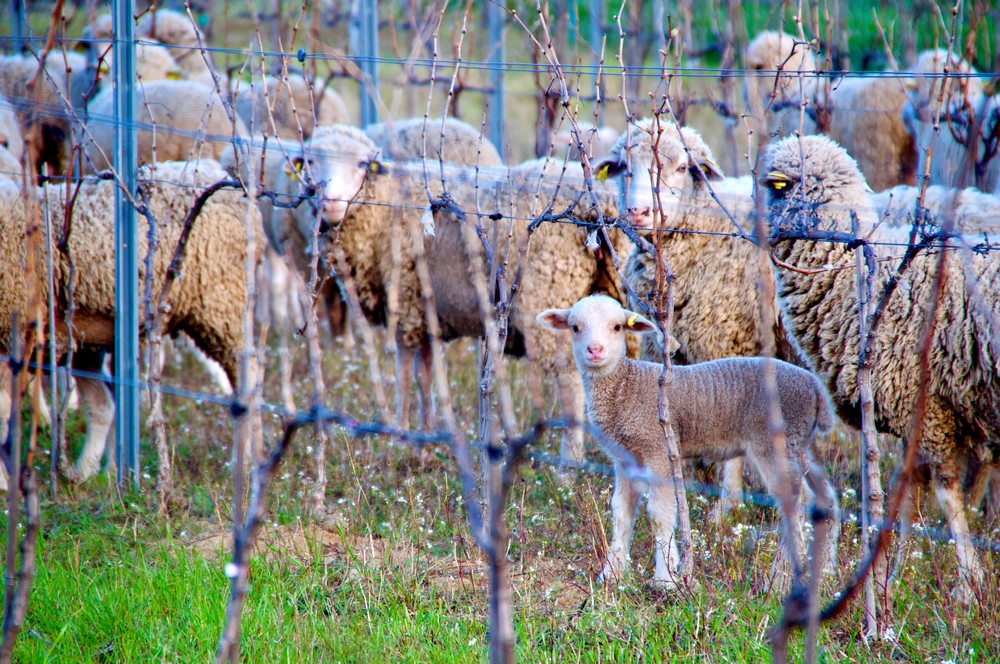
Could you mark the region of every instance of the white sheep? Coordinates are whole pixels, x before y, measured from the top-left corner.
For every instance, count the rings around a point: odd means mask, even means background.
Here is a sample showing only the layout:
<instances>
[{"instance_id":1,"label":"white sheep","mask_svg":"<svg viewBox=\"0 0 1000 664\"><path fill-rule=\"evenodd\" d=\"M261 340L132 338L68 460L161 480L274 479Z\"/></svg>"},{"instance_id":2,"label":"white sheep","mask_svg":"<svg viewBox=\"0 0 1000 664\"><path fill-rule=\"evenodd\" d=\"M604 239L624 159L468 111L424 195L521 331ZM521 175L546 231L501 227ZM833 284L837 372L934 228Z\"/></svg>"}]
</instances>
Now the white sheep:
<instances>
[{"instance_id":1,"label":"white sheep","mask_svg":"<svg viewBox=\"0 0 1000 664\"><path fill-rule=\"evenodd\" d=\"M246 220L255 225L260 222L255 209L249 209L243 192L223 188L208 199L193 227L182 272L167 302L165 332L184 331L209 356L220 363L235 385L239 357L244 347L242 319L248 295L243 272L248 253L259 251L247 245ZM68 247L76 268L74 285L74 369L101 372L100 352L113 347L115 308L114 292L114 181L103 181L74 190L73 222ZM180 232L183 219L198 193L227 175L215 161L203 160L197 163L166 162L140 172L141 186L148 196L150 211L160 224L160 250L155 257L153 287L159 293ZM12 265L0 271L0 348L9 349L10 321L12 311L27 312L29 292L22 266L26 249L25 218L22 190L14 184L0 179L0 206L10 214L0 215L0 252ZM70 475L83 481L97 472L113 416L113 402L102 382L80 377L76 380L89 426L84 449ZM61 322L68 292L69 265L67 256L58 252L55 267L57 318ZM66 196L65 187L47 187L39 193L42 206L61 217ZM144 261L147 250L147 221L139 215L140 258ZM57 340L64 351L67 340L66 329L59 329ZM6 424L10 405L7 400L5 411L0 403L0 423ZM35 264L44 267L44 241ZM47 282L42 280L42 301L48 303Z\"/></svg>"},{"instance_id":2,"label":"white sheep","mask_svg":"<svg viewBox=\"0 0 1000 664\"><path fill-rule=\"evenodd\" d=\"M134 63L136 80L145 83L161 80L179 80L187 78L186 74L175 61L169 49L153 40L146 39L136 42L134 52ZM115 49L110 47L111 42L96 42L91 45L95 54L99 60L96 71L98 75L99 88L110 87L111 82L108 78L113 77L115 69Z\"/></svg>"},{"instance_id":3,"label":"white sheep","mask_svg":"<svg viewBox=\"0 0 1000 664\"><path fill-rule=\"evenodd\" d=\"M854 270L828 270L829 266L854 265L854 250L845 243L799 239L797 233L819 230L852 234L853 219L857 219L859 237L867 237L878 220L857 165L844 150L825 137L786 138L770 147L760 169L762 185L766 188L772 251L785 267L779 267L779 295L790 332L831 391L842 418L855 426L860 422L858 375L859 346L858 291ZM946 262L945 289L938 306L927 375L928 397L919 444L921 459L930 466L935 491L955 540L959 564L958 597L967 600L972 598L972 584L982 578L982 570L972 544L963 504L960 458L990 459L995 441L1000 439L1000 349L995 324L1000 318L1000 300L997 289L1000 261L994 252L982 255L957 252ZM939 257L937 251L915 257L886 305L883 322L872 344L872 385L876 424L880 430L903 438L910 431L921 377L918 352L926 322L923 313L930 304ZM879 270L875 282L876 302L885 288L895 261ZM901 228L877 229L870 239L899 241ZM898 245L874 245L881 258L891 258L903 251Z\"/></svg>"},{"instance_id":4,"label":"white sheep","mask_svg":"<svg viewBox=\"0 0 1000 664\"><path fill-rule=\"evenodd\" d=\"M747 85L747 95L752 109L766 109L774 86L775 70L779 64L785 63L778 81L778 92L765 118L768 135L780 137L797 132L807 135L823 132L845 147L857 161L870 186L876 191L900 184L914 184L917 168L916 145L902 118L902 113L909 100L904 81L889 71L873 76L845 76L833 81L818 76L815 60L806 45L796 44L790 35L765 32L752 41L747 50L746 60L748 67L759 72ZM802 99L807 101L806 114L802 116L799 106Z\"/></svg>"},{"instance_id":5,"label":"white sheep","mask_svg":"<svg viewBox=\"0 0 1000 664\"><path fill-rule=\"evenodd\" d=\"M137 161L141 164L155 161L180 161L199 158L217 160L226 151L233 139L246 136L246 129L240 119L231 120L226 110L224 102L214 88L196 82L175 80L161 80L143 84L140 89L136 112ZM95 171L107 169L114 154L115 117L114 110L114 92L111 88L104 90L91 101L88 108L89 118L83 143L87 156L86 163Z\"/></svg>"},{"instance_id":6,"label":"white sheep","mask_svg":"<svg viewBox=\"0 0 1000 664\"><path fill-rule=\"evenodd\" d=\"M446 117L443 122L439 119L418 117L369 125L364 132L381 150L381 157L388 160L427 160L431 162L442 161L466 166L498 167L503 165L504 161L496 147L480 130L456 118Z\"/></svg>"},{"instance_id":7,"label":"white sheep","mask_svg":"<svg viewBox=\"0 0 1000 664\"><path fill-rule=\"evenodd\" d=\"M654 582L670 588L676 585L675 571L679 560L674 533L677 517L670 462L659 418L659 383L663 365L624 357L626 332L658 332L655 324L639 314L625 309L614 298L596 295L581 299L568 309L551 309L538 314L536 321L546 329L571 332L573 353L585 389L587 416L616 447L604 448L615 464L615 486L612 502L613 532L607 559L599 579L619 578L627 569L636 503L639 493L649 493L648 509L656 542ZM833 414L826 391L814 375L789 363L763 358L729 358L687 366L675 366L667 371L665 385L670 417L681 456L721 462L744 455L758 471L768 491L777 498L787 490L797 506L801 500L803 478L823 506L830 510L828 518L836 518L836 495L824 468L811 457L816 436L833 428ZM769 407L765 383L765 363L772 362L785 434L784 458L779 457L768 423ZM801 525L797 516L784 524L784 540L789 561L802 561L804 548ZM625 469L631 462L649 470L660 482L635 482ZM782 466L786 466L788 485L782 485Z\"/></svg>"},{"instance_id":8,"label":"white sheep","mask_svg":"<svg viewBox=\"0 0 1000 664\"><path fill-rule=\"evenodd\" d=\"M597 212L588 196L578 193L583 179L567 176L560 192L534 169L481 169L416 162L381 162L379 147L355 127L337 126L319 129L305 148L303 177L321 186L317 204L297 210L300 235L308 238L315 223L336 231L336 238L348 262L364 314L375 324L386 324L392 312L398 315L397 333L403 349L419 349L429 358L429 340L420 285L415 269L417 240L423 244L444 339L483 334L479 297L473 283L479 274L486 274L487 264L475 226L482 222L486 238L496 238L498 256L508 255L507 271L511 278L521 268L524 279L510 315L509 350L526 354L557 376L564 412L578 421L583 418L583 396L565 345L537 331L530 313L551 306L565 306L591 292L608 266L587 245L587 232L570 224L542 223L531 236L531 249L523 263L521 251L528 239L527 226L551 204L557 214L569 210L580 217L595 219ZM423 169L428 168L430 197L438 197L445 188L465 219L444 208L433 210L433 224L428 224L428 198ZM582 459L583 433L576 429L563 440L564 458ZM596 183L602 213L610 218L616 214L611 191ZM387 296L393 287L398 291L398 307L390 313ZM422 237L425 227L434 225L434 237ZM508 254L505 246L509 227L513 242Z\"/></svg>"},{"instance_id":9,"label":"white sheep","mask_svg":"<svg viewBox=\"0 0 1000 664\"><path fill-rule=\"evenodd\" d=\"M68 149L67 140L70 130L69 115L67 109L67 73L62 53L52 52L46 60L44 70L39 74L39 62L33 55L0 57L0 95L4 95L16 114L22 137L32 138L27 147L34 163L40 172L42 164L48 164L49 174L64 173L68 162ZM30 130L36 125L39 129L38 133ZM37 77L37 85L28 86Z\"/></svg>"},{"instance_id":10,"label":"white sheep","mask_svg":"<svg viewBox=\"0 0 1000 664\"><path fill-rule=\"evenodd\" d=\"M758 299L747 295L759 292L760 272L757 249L751 242L729 236L739 230L709 193L709 184L743 230L752 232L752 179L723 177L710 149L696 130L663 122L658 133L652 120L642 121L623 134L607 159L595 167L619 184L619 208L641 233L654 230L654 208L662 206L664 225L657 242L675 276L673 332L680 344L677 360L686 364L737 356L761 355L761 314ZM657 258L636 248L629 257L622 271L627 282L642 302L630 298L631 309L640 310L649 303L657 272ZM739 502L742 491L742 462L736 459L724 466L723 497L714 515L717 519ZM779 312L774 309L772 330L779 359L802 364L779 321ZM660 361L663 355L653 335L643 335L641 359ZM657 154L661 165L658 198L654 200L651 168Z\"/></svg>"},{"instance_id":11,"label":"white sheep","mask_svg":"<svg viewBox=\"0 0 1000 664\"><path fill-rule=\"evenodd\" d=\"M926 188L923 201L924 222L935 228L939 228L950 218L955 231L972 236L978 236L978 243L985 237L995 240L1000 233L1000 198L993 194L983 192L975 188L956 189L935 185ZM909 227L913 224L916 205L921 193L921 187L900 185L871 196L876 213L881 223L891 226Z\"/></svg>"},{"instance_id":12,"label":"white sheep","mask_svg":"<svg viewBox=\"0 0 1000 664\"><path fill-rule=\"evenodd\" d=\"M292 140L307 139L318 126L350 123L350 117L345 104L340 95L331 88L314 86L299 73L290 72L281 78L267 76L250 84L244 83L234 89L232 95L236 111L253 135L266 134Z\"/></svg>"}]
</instances>

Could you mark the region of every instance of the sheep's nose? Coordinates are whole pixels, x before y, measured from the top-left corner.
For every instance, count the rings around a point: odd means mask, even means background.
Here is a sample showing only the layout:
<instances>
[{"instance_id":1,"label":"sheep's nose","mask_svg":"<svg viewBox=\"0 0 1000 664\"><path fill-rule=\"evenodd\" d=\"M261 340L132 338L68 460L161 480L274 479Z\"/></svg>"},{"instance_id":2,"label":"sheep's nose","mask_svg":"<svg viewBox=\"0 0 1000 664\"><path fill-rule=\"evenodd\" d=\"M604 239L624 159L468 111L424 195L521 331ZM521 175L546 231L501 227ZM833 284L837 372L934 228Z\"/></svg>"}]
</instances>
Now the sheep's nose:
<instances>
[{"instance_id":1,"label":"sheep's nose","mask_svg":"<svg viewBox=\"0 0 1000 664\"><path fill-rule=\"evenodd\" d=\"M604 352L604 348L603 344L596 342L588 344L587 348L588 354L592 357L596 358L601 356Z\"/></svg>"},{"instance_id":2,"label":"sheep's nose","mask_svg":"<svg viewBox=\"0 0 1000 664\"><path fill-rule=\"evenodd\" d=\"M346 216L348 205L347 201L336 199L325 198L323 201L323 211L327 217L335 221L340 221Z\"/></svg>"},{"instance_id":3,"label":"sheep's nose","mask_svg":"<svg viewBox=\"0 0 1000 664\"><path fill-rule=\"evenodd\" d=\"M642 228L651 227L652 209L648 207L634 208L629 208L630 221L635 228Z\"/></svg>"}]
</instances>

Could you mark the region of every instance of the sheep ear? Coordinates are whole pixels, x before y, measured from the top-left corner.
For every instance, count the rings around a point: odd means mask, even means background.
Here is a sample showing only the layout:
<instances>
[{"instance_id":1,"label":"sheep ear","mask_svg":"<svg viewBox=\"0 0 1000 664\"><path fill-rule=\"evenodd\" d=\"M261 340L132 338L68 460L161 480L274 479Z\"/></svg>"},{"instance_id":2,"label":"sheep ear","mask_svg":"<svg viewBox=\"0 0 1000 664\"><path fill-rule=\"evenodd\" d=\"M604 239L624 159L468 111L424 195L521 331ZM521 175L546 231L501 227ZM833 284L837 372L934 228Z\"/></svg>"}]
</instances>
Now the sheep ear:
<instances>
[{"instance_id":1,"label":"sheep ear","mask_svg":"<svg viewBox=\"0 0 1000 664\"><path fill-rule=\"evenodd\" d=\"M367 169L372 175L383 175L388 174L390 170L388 165L374 159L368 162Z\"/></svg>"},{"instance_id":2,"label":"sheep ear","mask_svg":"<svg viewBox=\"0 0 1000 664\"><path fill-rule=\"evenodd\" d=\"M301 178L301 174L304 166L305 160L303 156L299 155L290 157L284 164L284 173L297 181Z\"/></svg>"},{"instance_id":3,"label":"sheep ear","mask_svg":"<svg viewBox=\"0 0 1000 664\"><path fill-rule=\"evenodd\" d=\"M566 330L569 329L568 317L570 313L570 309L550 309L540 313L536 317L536 322L542 327L554 331Z\"/></svg>"},{"instance_id":4,"label":"sheep ear","mask_svg":"<svg viewBox=\"0 0 1000 664\"><path fill-rule=\"evenodd\" d=\"M715 181L724 179L724 174L719 166L713 161L710 159L704 158L694 165L700 169L706 180Z\"/></svg>"},{"instance_id":5,"label":"sheep ear","mask_svg":"<svg viewBox=\"0 0 1000 664\"><path fill-rule=\"evenodd\" d=\"M659 333L659 328L651 321L638 313L626 310L626 326L632 331L639 333L654 331Z\"/></svg>"},{"instance_id":6,"label":"sheep ear","mask_svg":"<svg viewBox=\"0 0 1000 664\"><path fill-rule=\"evenodd\" d=\"M598 180L602 182L619 175L626 170L626 163L610 158L605 158L593 166L594 177Z\"/></svg>"}]
</instances>

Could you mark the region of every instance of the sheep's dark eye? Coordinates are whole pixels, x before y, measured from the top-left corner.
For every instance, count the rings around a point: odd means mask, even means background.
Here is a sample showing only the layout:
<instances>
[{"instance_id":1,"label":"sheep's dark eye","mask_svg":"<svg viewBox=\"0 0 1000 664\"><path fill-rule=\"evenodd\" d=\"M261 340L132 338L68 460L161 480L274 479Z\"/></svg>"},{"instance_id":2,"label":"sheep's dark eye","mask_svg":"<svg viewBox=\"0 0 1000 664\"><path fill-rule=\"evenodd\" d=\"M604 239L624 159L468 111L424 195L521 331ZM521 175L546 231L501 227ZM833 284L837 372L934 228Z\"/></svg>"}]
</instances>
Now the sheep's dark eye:
<instances>
[{"instance_id":1,"label":"sheep's dark eye","mask_svg":"<svg viewBox=\"0 0 1000 664\"><path fill-rule=\"evenodd\" d=\"M573 333L578 333L579 331L579 326L575 324L574 324L570 326Z\"/></svg>"},{"instance_id":2,"label":"sheep's dark eye","mask_svg":"<svg viewBox=\"0 0 1000 664\"><path fill-rule=\"evenodd\" d=\"M620 332L622 328L622 325L620 324L615 324L613 328L614 331L616 332Z\"/></svg>"}]
</instances>

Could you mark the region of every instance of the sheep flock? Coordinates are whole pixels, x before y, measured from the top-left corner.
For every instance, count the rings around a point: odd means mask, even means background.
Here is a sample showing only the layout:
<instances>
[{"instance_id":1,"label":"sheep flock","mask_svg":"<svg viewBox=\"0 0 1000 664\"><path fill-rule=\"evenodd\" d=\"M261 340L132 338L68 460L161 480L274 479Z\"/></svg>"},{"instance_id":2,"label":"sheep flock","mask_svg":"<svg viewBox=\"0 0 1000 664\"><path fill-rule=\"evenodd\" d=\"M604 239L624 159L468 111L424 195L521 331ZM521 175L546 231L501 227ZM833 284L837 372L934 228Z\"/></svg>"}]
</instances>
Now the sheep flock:
<instances>
[{"instance_id":1,"label":"sheep flock","mask_svg":"<svg viewBox=\"0 0 1000 664\"><path fill-rule=\"evenodd\" d=\"M505 364L522 357L530 418L561 420L560 466L582 465L598 448L584 431L589 422L617 445L603 448L616 467L611 540L599 581L627 574L636 500L647 491L656 542L654 583L674 586L676 503L665 489L627 480L621 448L658 477L670 476L655 406L659 369L668 364L671 409L682 457L726 464L715 522L741 502L743 483L759 481L774 496L790 490L798 505L810 497L836 514L841 478L831 478L816 440L838 426L860 428L859 360L862 350L855 251L866 245L876 252L875 301L885 294L884 317L870 346L876 427L887 441L916 445L954 540L958 561L957 596L970 601L984 578L967 509L1000 509L1000 221L997 97L971 64L949 50L933 50L872 77L830 72L811 43L777 31L758 34L745 49L739 120L749 127L748 167L726 176L712 128L683 125L670 112L623 117L615 127L586 123L552 132L543 157L518 163L515 148L490 142L482 116L443 117L416 107L361 128L354 82L315 76L291 58L274 67L259 57L238 71L224 71L187 14L159 8L136 22L138 190L126 193L141 212L140 277L156 302L185 219L200 193L211 190L186 238L187 257L168 298L148 310L171 336L181 334L236 387L249 340L242 320L254 295L259 329L276 331L284 412L296 410L288 344L320 314L322 352L362 355L357 338L394 356L394 426L408 430L417 396L419 429L430 433L441 423L433 357L438 343L481 339L480 353L502 352ZM123 182L115 167L114 37L109 16L96 16L84 30L79 50L0 57L0 314L0 352L12 349L10 316L37 303L57 321L57 352L72 355L87 430L84 451L63 473L77 484L98 474L114 416L111 394L99 375L114 347L114 192ZM777 448L767 427L766 368L774 368L786 446ZM806 551L802 523L783 523L787 557L799 564ZM0 370L0 430L7 431L12 386L8 369ZM26 265L44 273L46 245L58 247L51 282L28 283ZM932 305L940 252L946 252L944 294ZM928 392L920 438L910 439L922 389ZM916 350L932 328L925 386ZM670 337L659 328L656 315L672 307ZM40 218L59 222L35 243ZM255 280L246 282L247 263L258 264ZM920 246L896 276L908 248ZM932 327L923 315L936 305ZM776 457L790 472L776 473Z\"/></svg>"}]
</instances>

